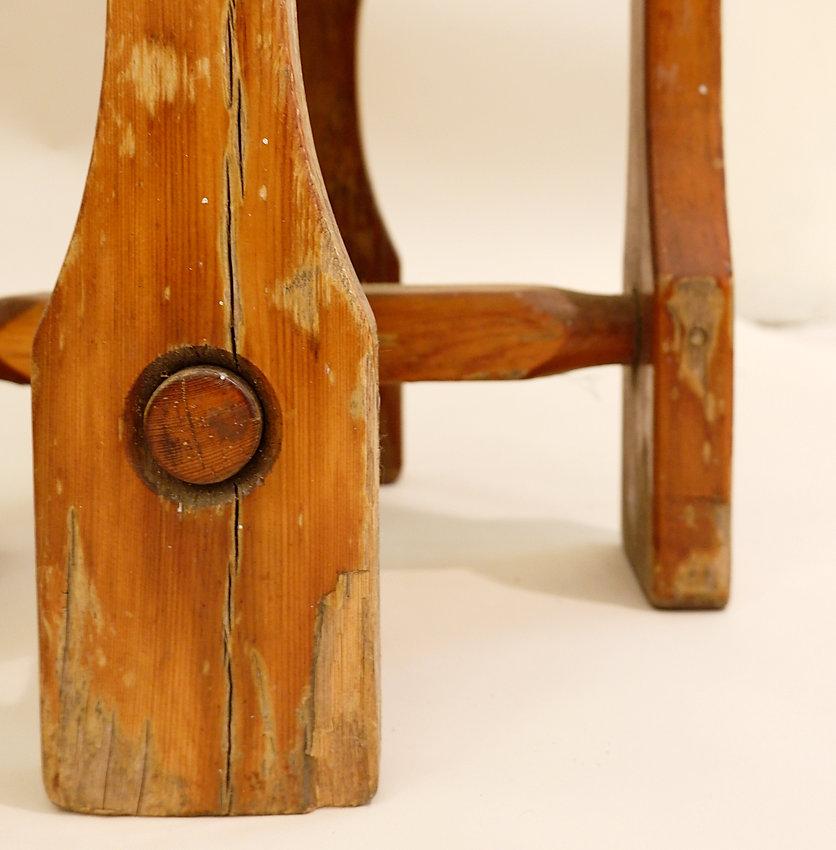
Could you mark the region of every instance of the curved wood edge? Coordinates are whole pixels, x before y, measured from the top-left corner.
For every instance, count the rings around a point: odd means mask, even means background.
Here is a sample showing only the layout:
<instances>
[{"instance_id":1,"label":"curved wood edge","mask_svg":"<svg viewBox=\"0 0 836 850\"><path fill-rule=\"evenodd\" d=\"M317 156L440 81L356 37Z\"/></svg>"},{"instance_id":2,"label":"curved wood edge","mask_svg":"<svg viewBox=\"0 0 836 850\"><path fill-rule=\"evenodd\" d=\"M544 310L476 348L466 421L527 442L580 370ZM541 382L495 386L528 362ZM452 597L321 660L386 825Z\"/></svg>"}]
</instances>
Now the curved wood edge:
<instances>
[{"instance_id":1,"label":"curved wood edge","mask_svg":"<svg viewBox=\"0 0 836 850\"><path fill-rule=\"evenodd\" d=\"M380 351L379 381L382 385L424 381L515 380L555 375L580 368L611 364L631 364L636 358L637 326L636 303L632 296L600 296L543 286L428 286L384 284L367 284L363 288L376 320ZM5 327L2 323L6 301L0 300L0 368L6 359L16 365L15 379L24 384L29 381L29 362L16 353L28 346L47 296L25 299L14 299L27 304L23 320L13 327L16 349L7 353L4 347Z\"/></svg>"},{"instance_id":2,"label":"curved wood edge","mask_svg":"<svg viewBox=\"0 0 836 850\"><path fill-rule=\"evenodd\" d=\"M366 803L377 789L379 741L377 514L378 501L377 354L374 320L338 234L315 157L300 80L294 0L109 1L106 59L97 133L80 217L61 275L34 341L32 388L44 783L53 802L74 810L115 814L173 815L278 813ZM256 387L276 455L250 479L229 479L222 494L202 489L166 492L133 463L134 450L147 444L136 422L140 396L174 368L206 361L230 368Z\"/></svg>"},{"instance_id":3,"label":"curved wood edge","mask_svg":"<svg viewBox=\"0 0 836 850\"><path fill-rule=\"evenodd\" d=\"M399 261L379 211L366 167L358 118L357 73L357 49L361 0L306 0L298 5L298 25L305 93L317 156L336 221L357 276L362 283L395 282L400 280ZM381 483L393 483L399 475L402 465L402 390L394 384L380 388Z\"/></svg>"},{"instance_id":4,"label":"curved wood edge","mask_svg":"<svg viewBox=\"0 0 836 850\"><path fill-rule=\"evenodd\" d=\"M721 102L720 0L633 0L630 160L624 289L644 296L640 363L625 375L623 529L626 549L649 600L660 608L723 607L729 595L732 392L732 283L724 185Z\"/></svg>"}]
</instances>

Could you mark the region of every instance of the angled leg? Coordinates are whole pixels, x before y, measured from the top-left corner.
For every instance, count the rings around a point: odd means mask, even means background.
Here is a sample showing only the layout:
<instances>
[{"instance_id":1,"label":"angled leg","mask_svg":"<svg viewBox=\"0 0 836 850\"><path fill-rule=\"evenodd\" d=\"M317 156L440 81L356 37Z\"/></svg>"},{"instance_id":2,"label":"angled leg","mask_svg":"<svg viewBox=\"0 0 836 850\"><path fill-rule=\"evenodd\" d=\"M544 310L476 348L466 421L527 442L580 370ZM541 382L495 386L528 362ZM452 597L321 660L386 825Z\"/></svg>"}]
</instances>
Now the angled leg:
<instances>
[{"instance_id":1,"label":"angled leg","mask_svg":"<svg viewBox=\"0 0 836 850\"><path fill-rule=\"evenodd\" d=\"M728 598L730 563L730 491L732 396L732 279L726 218L721 119L720 0L633 0L630 167L625 265L625 291L634 293L642 316L642 351L625 376L623 525L626 548L645 592L655 605L669 608L722 607Z\"/></svg>"},{"instance_id":2,"label":"angled leg","mask_svg":"<svg viewBox=\"0 0 836 850\"><path fill-rule=\"evenodd\" d=\"M373 319L339 237L315 160L301 88L294 2L266 0L109 0L107 56L97 135L80 218L61 275L34 342L33 390L44 777L49 796L62 807L89 812L187 815L298 812L325 805L354 805L368 801L376 786L378 749L377 662L377 369Z\"/></svg>"},{"instance_id":3,"label":"angled leg","mask_svg":"<svg viewBox=\"0 0 836 850\"><path fill-rule=\"evenodd\" d=\"M358 278L363 283L394 282L399 281L399 262L375 203L364 160L358 122L356 79L356 48L360 0L307 0L299 5L299 32L305 88L316 150L335 217ZM401 414L401 388L394 384L380 388L381 481L390 484L399 476L402 460Z\"/></svg>"}]
</instances>

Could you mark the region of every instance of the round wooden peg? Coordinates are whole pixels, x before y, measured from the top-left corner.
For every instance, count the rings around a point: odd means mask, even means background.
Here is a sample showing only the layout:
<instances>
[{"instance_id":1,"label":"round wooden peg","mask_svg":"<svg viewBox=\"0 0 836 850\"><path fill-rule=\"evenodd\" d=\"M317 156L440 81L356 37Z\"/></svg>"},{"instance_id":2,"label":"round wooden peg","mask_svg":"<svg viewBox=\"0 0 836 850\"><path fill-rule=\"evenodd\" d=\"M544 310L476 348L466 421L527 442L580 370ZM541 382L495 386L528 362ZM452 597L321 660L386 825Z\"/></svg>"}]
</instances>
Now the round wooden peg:
<instances>
[{"instance_id":1,"label":"round wooden peg","mask_svg":"<svg viewBox=\"0 0 836 850\"><path fill-rule=\"evenodd\" d=\"M195 366L180 370L162 382L149 399L144 411L143 426L145 440L152 457L164 471L184 482L197 485L215 484L228 480L246 466L256 453L262 438L263 424L262 407L252 387L237 374L218 366Z\"/></svg>"}]
</instances>

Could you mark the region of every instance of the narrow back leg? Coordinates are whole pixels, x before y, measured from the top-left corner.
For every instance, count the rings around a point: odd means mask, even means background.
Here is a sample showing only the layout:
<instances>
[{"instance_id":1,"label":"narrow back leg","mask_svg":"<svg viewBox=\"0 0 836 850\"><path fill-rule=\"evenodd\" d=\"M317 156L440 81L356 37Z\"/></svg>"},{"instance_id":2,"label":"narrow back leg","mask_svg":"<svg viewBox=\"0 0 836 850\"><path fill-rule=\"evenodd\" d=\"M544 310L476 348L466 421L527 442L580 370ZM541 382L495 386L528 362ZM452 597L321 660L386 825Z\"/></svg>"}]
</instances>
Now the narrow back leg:
<instances>
[{"instance_id":1,"label":"narrow back leg","mask_svg":"<svg viewBox=\"0 0 836 850\"><path fill-rule=\"evenodd\" d=\"M364 159L358 116L357 89L357 46L361 0L307 0L298 7L299 36L305 89L316 151L335 218L357 276L362 283L394 283L400 279L399 261L375 202ZM402 463L402 391L398 384L390 384L380 388L381 482L390 484L398 477Z\"/></svg>"},{"instance_id":2,"label":"narrow back leg","mask_svg":"<svg viewBox=\"0 0 836 850\"><path fill-rule=\"evenodd\" d=\"M633 0L631 124L627 229L624 271L625 291L634 294L641 319L641 343L638 360L626 373L624 400L623 524L626 549L646 594L655 605L668 608L723 607L729 594L732 409L732 279L725 199L721 115L720 0Z\"/></svg>"}]
</instances>

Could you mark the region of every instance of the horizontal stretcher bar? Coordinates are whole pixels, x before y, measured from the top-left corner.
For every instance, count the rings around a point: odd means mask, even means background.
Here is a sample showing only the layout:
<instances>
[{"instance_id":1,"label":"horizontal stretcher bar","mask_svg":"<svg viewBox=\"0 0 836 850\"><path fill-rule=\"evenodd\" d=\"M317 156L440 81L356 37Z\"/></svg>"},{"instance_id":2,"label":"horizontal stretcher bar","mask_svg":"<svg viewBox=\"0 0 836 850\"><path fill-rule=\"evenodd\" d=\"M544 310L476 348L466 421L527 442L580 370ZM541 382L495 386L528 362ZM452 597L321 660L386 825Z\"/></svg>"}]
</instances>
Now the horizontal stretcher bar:
<instances>
[{"instance_id":1,"label":"horizontal stretcher bar","mask_svg":"<svg viewBox=\"0 0 836 850\"><path fill-rule=\"evenodd\" d=\"M629 364L636 359L638 332L637 306L631 295L593 295L534 285L429 286L385 284L368 284L363 287L376 318L380 350L380 384L390 384L425 381L501 380L523 379L563 373L578 368L611 364ZM28 384L31 376L31 349L35 332L48 296L34 295L0 299L0 379Z\"/></svg>"}]
</instances>

